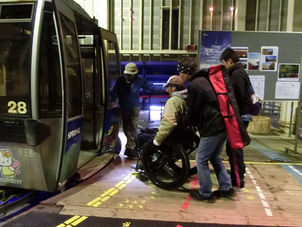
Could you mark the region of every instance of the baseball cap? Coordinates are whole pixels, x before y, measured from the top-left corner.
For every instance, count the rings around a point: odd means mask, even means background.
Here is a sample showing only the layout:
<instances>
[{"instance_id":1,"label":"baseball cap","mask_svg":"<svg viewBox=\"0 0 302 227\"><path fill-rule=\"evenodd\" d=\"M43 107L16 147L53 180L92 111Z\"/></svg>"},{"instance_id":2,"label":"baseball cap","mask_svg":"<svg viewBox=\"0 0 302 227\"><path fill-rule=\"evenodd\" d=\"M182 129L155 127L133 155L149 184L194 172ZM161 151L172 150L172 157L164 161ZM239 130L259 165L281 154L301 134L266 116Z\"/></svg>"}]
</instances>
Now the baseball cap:
<instances>
[{"instance_id":1,"label":"baseball cap","mask_svg":"<svg viewBox=\"0 0 302 227\"><path fill-rule=\"evenodd\" d=\"M168 80L163 86L164 87L166 87L170 85L184 86L184 82L181 78L181 77L177 75L172 75L174 76L171 76Z\"/></svg>"},{"instance_id":2,"label":"baseball cap","mask_svg":"<svg viewBox=\"0 0 302 227\"><path fill-rule=\"evenodd\" d=\"M138 70L136 64L131 62L132 63L128 63L125 67L124 74L131 74L131 75L139 73L138 72Z\"/></svg>"}]
</instances>

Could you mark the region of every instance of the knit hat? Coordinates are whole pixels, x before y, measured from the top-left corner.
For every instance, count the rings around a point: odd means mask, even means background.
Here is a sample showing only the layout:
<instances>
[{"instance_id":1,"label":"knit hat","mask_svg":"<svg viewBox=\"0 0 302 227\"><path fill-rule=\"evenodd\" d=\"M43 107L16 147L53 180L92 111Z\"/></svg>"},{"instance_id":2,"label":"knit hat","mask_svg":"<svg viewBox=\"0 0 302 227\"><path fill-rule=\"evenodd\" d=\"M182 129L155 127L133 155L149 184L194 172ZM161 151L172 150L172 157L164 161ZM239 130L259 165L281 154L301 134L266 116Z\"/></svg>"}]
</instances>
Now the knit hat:
<instances>
[{"instance_id":1,"label":"knit hat","mask_svg":"<svg viewBox=\"0 0 302 227\"><path fill-rule=\"evenodd\" d=\"M138 70L136 64L131 62L132 63L128 63L125 67L124 74L129 74L133 75L138 73Z\"/></svg>"},{"instance_id":2,"label":"knit hat","mask_svg":"<svg viewBox=\"0 0 302 227\"><path fill-rule=\"evenodd\" d=\"M184 82L181 78L181 77L177 75L174 75L170 77L166 83L166 84L163 85L163 87L167 87L171 85L180 86L184 86Z\"/></svg>"}]
</instances>

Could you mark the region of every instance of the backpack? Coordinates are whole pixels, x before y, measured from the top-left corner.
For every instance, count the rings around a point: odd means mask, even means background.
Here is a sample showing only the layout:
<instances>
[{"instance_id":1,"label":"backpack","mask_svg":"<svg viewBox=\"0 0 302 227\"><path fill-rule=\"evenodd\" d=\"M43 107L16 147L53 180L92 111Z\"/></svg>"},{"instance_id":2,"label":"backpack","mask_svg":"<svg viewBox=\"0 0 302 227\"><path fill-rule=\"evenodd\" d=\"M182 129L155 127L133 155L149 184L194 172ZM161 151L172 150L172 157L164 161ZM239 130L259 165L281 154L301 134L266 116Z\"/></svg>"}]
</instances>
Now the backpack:
<instances>
[{"instance_id":1,"label":"backpack","mask_svg":"<svg viewBox=\"0 0 302 227\"><path fill-rule=\"evenodd\" d=\"M224 120L224 122L227 132L229 142L232 149L237 149L242 148L250 143L250 138L242 122L238 107L237 102L232 90L229 77L222 72L222 65L217 65L209 68L209 79L212 86L216 94L219 104L221 114Z\"/></svg>"}]
</instances>

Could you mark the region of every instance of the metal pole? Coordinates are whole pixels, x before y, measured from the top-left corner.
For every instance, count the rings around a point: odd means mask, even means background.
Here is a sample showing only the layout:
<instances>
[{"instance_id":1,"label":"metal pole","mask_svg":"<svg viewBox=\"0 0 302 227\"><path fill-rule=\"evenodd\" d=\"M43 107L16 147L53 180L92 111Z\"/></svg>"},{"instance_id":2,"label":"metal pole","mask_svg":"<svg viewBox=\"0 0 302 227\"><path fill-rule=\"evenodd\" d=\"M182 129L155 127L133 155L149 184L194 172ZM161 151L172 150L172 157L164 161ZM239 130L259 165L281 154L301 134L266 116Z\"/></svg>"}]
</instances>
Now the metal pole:
<instances>
[{"instance_id":1,"label":"metal pole","mask_svg":"<svg viewBox=\"0 0 302 227\"><path fill-rule=\"evenodd\" d=\"M149 24L149 50L152 50L152 44L153 36L152 38L153 32L153 16L152 18L153 14L153 0L150 0L150 8L149 13L150 11Z\"/></svg>"},{"instance_id":2,"label":"metal pole","mask_svg":"<svg viewBox=\"0 0 302 227\"><path fill-rule=\"evenodd\" d=\"M120 49L123 50L123 0L121 0L120 11L120 38L119 36L120 44Z\"/></svg>"},{"instance_id":3,"label":"metal pole","mask_svg":"<svg viewBox=\"0 0 302 227\"><path fill-rule=\"evenodd\" d=\"M130 0L130 7L129 12L130 10L129 25L129 50L130 50L134 49L132 47L132 42L133 44L132 40L133 24L133 2L134 1Z\"/></svg>"},{"instance_id":4,"label":"metal pole","mask_svg":"<svg viewBox=\"0 0 302 227\"><path fill-rule=\"evenodd\" d=\"M143 0L140 0L140 13L139 28L140 28L139 31L139 50L142 50L143 48L143 7L144 9L143 4Z\"/></svg>"},{"instance_id":5,"label":"metal pole","mask_svg":"<svg viewBox=\"0 0 302 227\"><path fill-rule=\"evenodd\" d=\"M161 4L160 2L161 6L160 21L160 50L162 50L162 39L163 31L162 33L163 26L162 28L163 18L163 0L161 0Z\"/></svg>"},{"instance_id":6,"label":"metal pole","mask_svg":"<svg viewBox=\"0 0 302 227\"><path fill-rule=\"evenodd\" d=\"M289 136L290 138L292 129L292 124L293 110L294 102L291 102L290 115L289 131L288 137Z\"/></svg>"},{"instance_id":7,"label":"metal pole","mask_svg":"<svg viewBox=\"0 0 302 227\"><path fill-rule=\"evenodd\" d=\"M181 22L182 6L182 0L179 0L179 5L178 10L179 8L178 21L178 49L179 51L181 47L180 47L181 31Z\"/></svg>"},{"instance_id":8,"label":"metal pole","mask_svg":"<svg viewBox=\"0 0 302 227\"><path fill-rule=\"evenodd\" d=\"M213 11L214 9L213 4L213 0L211 0L211 4L212 10L210 12L210 30L212 30L212 26L213 16Z\"/></svg>"},{"instance_id":9,"label":"metal pole","mask_svg":"<svg viewBox=\"0 0 302 227\"><path fill-rule=\"evenodd\" d=\"M193 7L192 7L193 5L192 0L190 0L190 9L189 13L190 11L189 18L189 30L188 39L189 43L187 44L191 45L192 43L192 36L191 38L192 34L191 35L192 31L192 11Z\"/></svg>"},{"instance_id":10,"label":"metal pole","mask_svg":"<svg viewBox=\"0 0 302 227\"><path fill-rule=\"evenodd\" d=\"M173 8L173 4L172 0L170 0L169 16L169 50L173 49L171 48L172 46L172 18Z\"/></svg>"},{"instance_id":11,"label":"metal pole","mask_svg":"<svg viewBox=\"0 0 302 227\"><path fill-rule=\"evenodd\" d=\"M259 30L258 29L258 23L259 17L258 19L259 15L259 0L257 0L256 3L256 8L255 23L255 31Z\"/></svg>"},{"instance_id":12,"label":"metal pole","mask_svg":"<svg viewBox=\"0 0 302 227\"><path fill-rule=\"evenodd\" d=\"M282 6L283 0L280 0L279 9L278 25L278 31L281 31L281 25L282 19L281 21L282 17Z\"/></svg>"},{"instance_id":13,"label":"metal pole","mask_svg":"<svg viewBox=\"0 0 302 227\"><path fill-rule=\"evenodd\" d=\"M223 27L223 9L224 1L221 1L220 10L221 10L220 23L220 30L224 30L222 29Z\"/></svg>"},{"instance_id":14,"label":"metal pole","mask_svg":"<svg viewBox=\"0 0 302 227\"><path fill-rule=\"evenodd\" d=\"M202 30L203 28L203 1L201 1L200 6L200 15L199 26L199 30Z\"/></svg>"},{"instance_id":15,"label":"metal pole","mask_svg":"<svg viewBox=\"0 0 302 227\"><path fill-rule=\"evenodd\" d=\"M271 11L270 9L270 4L271 6L270 2L271 4L270 0L267 0L267 6L268 4L267 9L267 14L266 27L266 31L269 31L270 17L270 12L271 14L270 10Z\"/></svg>"}]
</instances>

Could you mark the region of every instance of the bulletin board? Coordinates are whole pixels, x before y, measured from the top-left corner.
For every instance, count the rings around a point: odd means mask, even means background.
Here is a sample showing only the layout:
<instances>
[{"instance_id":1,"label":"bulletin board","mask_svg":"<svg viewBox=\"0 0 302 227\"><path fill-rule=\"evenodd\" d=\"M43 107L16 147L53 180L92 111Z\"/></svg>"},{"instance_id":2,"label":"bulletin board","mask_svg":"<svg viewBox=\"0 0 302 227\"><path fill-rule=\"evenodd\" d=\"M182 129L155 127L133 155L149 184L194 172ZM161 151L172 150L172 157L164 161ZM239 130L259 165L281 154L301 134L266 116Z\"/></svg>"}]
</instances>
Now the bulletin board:
<instances>
[{"instance_id":1,"label":"bulletin board","mask_svg":"<svg viewBox=\"0 0 302 227\"><path fill-rule=\"evenodd\" d=\"M200 38L199 58L200 68L207 68L212 65L220 64L220 54L226 47L231 47L240 54L240 60L245 66L255 90L261 95L263 100L298 100L300 96L301 84L302 38L302 33L267 32L211 31L200 31Z\"/></svg>"}]
</instances>

